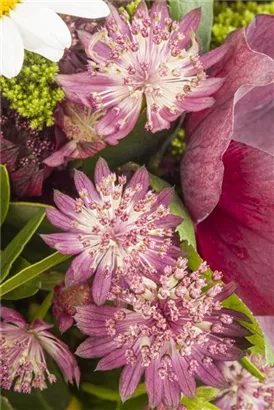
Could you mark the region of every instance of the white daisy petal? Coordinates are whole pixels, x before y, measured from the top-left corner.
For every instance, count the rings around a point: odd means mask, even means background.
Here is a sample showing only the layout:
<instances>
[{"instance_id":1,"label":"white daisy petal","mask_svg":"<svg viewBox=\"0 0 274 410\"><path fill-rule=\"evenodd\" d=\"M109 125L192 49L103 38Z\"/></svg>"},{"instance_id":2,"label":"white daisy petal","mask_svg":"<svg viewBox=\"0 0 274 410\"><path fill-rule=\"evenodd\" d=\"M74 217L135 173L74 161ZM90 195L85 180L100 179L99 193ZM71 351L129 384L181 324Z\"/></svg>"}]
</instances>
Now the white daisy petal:
<instances>
[{"instance_id":1,"label":"white daisy petal","mask_svg":"<svg viewBox=\"0 0 274 410\"><path fill-rule=\"evenodd\" d=\"M109 15L110 11L106 3L101 0L77 1L60 0L56 1L50 0L44 0L38 3L53 10L58 13L80 17L85 18L101 18L105 17ZM25 0L25 2L34 2L37 0Z\"/></svg>"},{"instance_id":2,"label":"white daisy petal","mask_svg":"<svg viewBox=\"0 0 274 410\"><path fill-rule=\"evenodd\" d=\"M11 11L10 15L20 32L22 37L25 49L35 52L53 61L58 61L62 56L65 48L71 47L71 35L69 29L61 18L53 10L33 4L26 4L25 2L18 5L15 10Z\"/></svg>"},{"instance_id":3,"label":"white daisy petal","mask_svg":"<svg viewBox=\"0 0 274 410\"><path fill-rule=\"evenodd\" d=\"M8 78L12 78L18 75L22 67L24 58L24 48L22 39L19 32L14 24L10 18L4 16L4 17L0 19L0 65L1 63L0 72L1 74Z\"/></svg>"}]
</instances>

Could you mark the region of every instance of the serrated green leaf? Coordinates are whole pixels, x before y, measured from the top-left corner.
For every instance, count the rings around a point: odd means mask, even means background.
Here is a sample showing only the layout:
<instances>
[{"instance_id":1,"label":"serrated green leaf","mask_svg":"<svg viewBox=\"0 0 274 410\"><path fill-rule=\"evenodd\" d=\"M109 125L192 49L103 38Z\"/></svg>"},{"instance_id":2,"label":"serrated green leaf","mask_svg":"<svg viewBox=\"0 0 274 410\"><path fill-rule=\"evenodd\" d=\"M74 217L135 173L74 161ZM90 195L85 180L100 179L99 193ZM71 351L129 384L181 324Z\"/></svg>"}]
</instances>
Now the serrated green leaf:
<instances>
[{"instance_id":1,"label":"serrated green leaf","mask_svg":"<svg viewBox=\"0 0 274 410\"><path fill-rule=\"evenodd\" d=\"M8 171L4 165L0 165L0 181L1 185L0 212L0 226L2 225L5 219L8 212L10 199L10 187Z\"/></svg>"},{"instance_id":2,"label":"serrated green leaf","mask_svg":"<svg viewBox=\"0 0 274 410\"><path fill-rule=\"evenodd\" d=\"M47 257L40 261L24 269L14 276L3 283L0 287L0 296L6 295L8 293L40 275L42 273L56 266L71 257L70 255L62 255L57 252Z\"/></svg>"},{"instance_id":3,"label":"serrated green leaf","mask_svg":"<svg viewBox=\"0 0 274 410\"><path fill-rule=\"evenodd\" d=\"M197 388L197 389L195 398L201 401L201 403L206 402L208 402L214 400L218 395L220 390L216 388L207 386L201 386Z\"/></svg>"},{"instance_id":4,"label":"serrated green leaf","mask_svg":"<svg viewBox=\"0 0 274 410\"><path fill-rule=\"evenodd\" d=\"M188 410L219 410L219 408L209 402L202 402L201 400L197 399L190 399L186 397L184 397L181 401L181 403L185 405L187 409Z\"/></svg>"},{"instance_id":5,"label":"serrated green leaf","mask_svg":"<svg viewBox=\"0 0 274 410\"><path fill-rule=\"evenodd\" d=\"M236 294L232 294L229 298L222 302L223 306L230 309L243 313L250 321L250 323L246 321L241 321L241 324L251 332L251 336L245 338L254 345L247 350L252 353L264 355L265 353L265 337L261 328L255 317L254 317L252 313ZM194 270L198 269L199 265L202 263L202 259L192 246L189 246L186 242L182 244L182 247L187 254L188 258L188 262L190 269ZM205 274L207 280L211 278L212 272L209 268Z\"/></svg>"},{"instance_id":6,"label":"serrated green leaf","mask_svg":"<svg viewBox=\"0 0 274 410\"><path fill-rule=\"evenodd\" d=\"M89 158L84 161L83 168L84 172L90 177L92 177L96 163L99 157L103 157L107 161L110 168L114 169L129 161L134 161L140 164L143 164L150 159L152 153L155 153L160 147L165 139L172 131L172 129L155 133L154 134L145 130L146 116L146 112L143 111L136 125L131 133L125 138L119 141L119 144L115 146L109 146L91 158Z\"/></svg>"},{"instance_id":7,"label":"serrated green leaf","mask_svg":"<svg viewBox=\"0 0 274 410\"><path fill-rule=\"evenodd\" d=\"M0 401L1 405L0 406L1 410L14 410L13 408L6 397L1 396Z\"/></svg>"},{"instance_id":8,"label":"serrated green leaf","mask_svg":"<svg viewBox=\"0 0 274 410\"><path fill-rule=\"evenodd\" d=\"M25 246L36 231L38 227L44 218L46 213L42 210L36 214L24 227L9 244L4 250L1 254L1 279L2 281L7 277L9 273L13 263L16 259L21 253Z\"/></svg>"},{"instance_id":9,"label":"serrated green leaf","mask_svg":"<svg viewBox=\"0 0 274 410\"><path fill-rule=\"evenodd\" d=\"M170 211L171 209L172 214L179 216L183 218L183 222L175 229L179 234L181 242L185 240L196 249L196 243L194 227L193 223L185 207L177 194L174 191L174 196L172 201L169 205ZM167 182L158 177L154 175L150 174L150 184L153 189L158 192L165 188L171 186Z\"/></svg>"},{"instance_id":10,"label":"serrated green leaf","mask_svg":"<svg viewBox=\"0 0 274 410\"><path fill-rule=\"evenodd\" d=\"M249 357L243 357L240 361L242 366L250 373L255 377L259 379L260 380L264 380L265 378L265 377L262 373L248 358Z\"/></svg>"},{"instance_id":11,"label":"serrated green leaf","mask_svg":"<svg viewBox=\"0 0 274 410\"><path fill-rule=\"evenodd\" d=\"M208 52L211 36L211 30L213 22L213 0L169 0L169 5L171 17L179 22L190 10L201 7L202 9L202 13L201 22L197 32L197 36L201 49L202 53Z\"/></svg>"}]
</instances>

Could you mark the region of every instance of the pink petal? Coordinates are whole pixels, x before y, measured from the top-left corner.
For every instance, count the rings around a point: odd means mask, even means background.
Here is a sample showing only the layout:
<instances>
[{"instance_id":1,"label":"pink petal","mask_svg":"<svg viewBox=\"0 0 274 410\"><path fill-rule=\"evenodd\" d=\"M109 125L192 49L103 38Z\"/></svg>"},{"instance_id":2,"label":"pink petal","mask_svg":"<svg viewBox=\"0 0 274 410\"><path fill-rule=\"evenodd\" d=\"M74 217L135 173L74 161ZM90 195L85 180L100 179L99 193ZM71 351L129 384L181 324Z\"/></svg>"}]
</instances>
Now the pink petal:
<instances>
[{"instance_id":1,"label":"pink petal","mask_svg":"<svg viewBox=\"0 0 274 410\"><path fill-rule=\"evenodd\" d=\"M42 239L46 242L47 245L54 248L64 255L71 255L76 254L82 251L84 248L83 244L79 241L78 236L78 234L66 233L53 233L55 234L40 235Z\"/></svg>"},{"instance_id":2,"label":"pink petal","mask_svg":"<svg viewBox=\"0 0 274 410\"><path fill-rule=\"evenodd\" d=\"M141 364L141 358L138 359L135 365L131 365L129 364L125 366L120 377L119 390L121 398L123 402L127 400L134 392L138 386L139 383L141 378L144 371L144 367Z\"/></svg>"},{"instance_id":3,"label":"pink petal","mask_svg":"<svg viewBox=\"0 0 274 410\"><path fill-rule=\"evenodd\" d=\"M90 254L88 249L84 251L79 255L74 258L69 269L69 272L67 272L65 281L67 286L73 285L79 283L84 282L89 279L94 272L92 265L93 259Z\"/></svg>"},{"instance_id":4,"label":"pink petal","mask_svg":"<svg viewBox=\"0 0 274 410\"><path fill-rule=\"evenodd\" d=\"M216 102L213 107L201 113L192 114L187 126L189 143L185 152L181 167L181 176L185 201L195 221L200 221L210 214L218 202L220 197L224 170L222 157L228 146L233 134L233 117L235 104L249 91L251 87L268 84L274 77L274 68L269 57L253 52L247 45L244 29L237 31L228 37L225 45L228 49L227 54L222 61L217 64L211 74L214 77L227 77L224 84L215 95Z\"/></svg>"},{"instance_id":5,"label":"pink petal","mask_svg":"<svg viewBox=\"0 0 274 410\"><path fill-rule=\"evenodd\" d=\"M99 158L99 159L96 164L94 177L96 185L100 185L104 179L110 176L111 174L111 172L106 161L102 158Z\"/></svg>"},{"instance_id":6,"label":"pink petal","mask_svg":"<svg viewBox=\"0 0 274 410\"><path fill-rule=\"evenodd\" d=\"M158 25L163 29L165 28L165 21L168 17L169 19L169 12L166 3L161 1L155 1L153 3L149 13L151 19L153 20L153 19L156 13L158 19L157 20Z\"/></svg>"},{"instance_id":7,"label":"pink petal","mask_svg":"<svg viewBox=\"0 0 274 410\"><path fill-rule=\"evenodd\" d=\"M105 370L110 370L122 367L126 364L126 360L125 353L126 349L121 348L113 351L107 356L101 360L99 362L96 368L96 370L107 371Z\"/></svg>"},{"instance_id":8,"label":"pink petal","mask_svg":"<svg viewBox=\"0 0 274 410\"><path fill-rule=\"evenodd\" d=\"M177 409L179 405L180 401L181 393L180 388L178 382L177 382L173 380L171 381L170 381L167 376L163 381L163 385L162 392L163 398L162 400L165 406L172 409Z\"/></svg>"},{"instance_id":9,"label":"pink petal","mask_svg":"<svg viewBox=\"0 0 274 410\"><path fill-rule=\"evenodd\" d=\"M273 32L274 16L272 15L260 14L262 15L257 15L254 19L249 25L246 30L247 41L250 48L255 51L265 54L274 59L274 43Z\"/></svg>"},{"instance_id":10,"label":"pink petal","mask_svg":"<svg viewBox=\"0 0 274 410\"><path fill-rule=\"evenodd\" d=\"M185 48L188 44L190 40L190 35L192 32L196 32L199 26L201 18L201 8L196 8L187 13L181 20L179 26L179 32L181 32L185 37L179 44L180 49L181 49Z\"/></svg>"},{"instance_id":11,"label":"pink petal","mask_svg":"<svg viewBox=\"0 0 274 410\"><path fill-rule=\"evenodd\" d=\"M188 372L189 364L185 358L180 355L176 347L173 349L172 356L172 365L178 379L178 383L183 394L187 396L188 397L193 398L195 395L196 389L196 385L195 378Z\"/></svg>"},{"instance_id":12,"label":"pink petal","mask_svg":"<svg viewBox=\"0 0 274 410\"><path fill-rule=\"evenodd\" d=\"M92 288L92 294L94 302L98 305L102 305L107 299L110 288L112 281L112 273L115 267L114 259L117 257L113 255L112 249L111 248L103 258L98 267L96 273L93 283Z\"/></svg>"},{"instance_id":13,"label":"pink petal","mask_svg":"<svg viewBox=\"0 0 274 410\"><path fill-rule=\"evenodd\" d=\"M260 325L264 333L268 339L272 347L272 348L274 352L274 316L257 316L256 318Z\"/></svg>"},{"instance_id":14,"label":"pink petal","mask_svg":"<svg viewBox=\"0 0 274 410\"><path fill-rule=\"evenodd\" d=\"M213 97L196 97L194 93L193 97L191 92L190 96L186 96L181 102L177 102L177 104L182 110L192 112L200 111L210 107L215 103L215 101Z\"/></svg>"},{"instance_id":15,"label":"pink petal","mask_svg":"<svg viewBox=\"0 0 274 410\"><path fill-rule=\"evenodd\" d=\"M66 231L71 229L71 225L72 219L67 216L63 214L63 213L56 209L48 208L46 211L47 218L51 223L53 225L61 229Z\"/></svg>"},{"instance_id":16,"label":"pink petal","mask_svg":"<svg viewBox=\"0 0 274 410\"><path fill-rule=\"evenodd\" d=\"M160 360L156 359L153 359L149 367L145 370L145 380L146 390L148 394L150 407L151 406L153 408L159 405L161 401L162 395L162 389L163 385L162 381L159 377L158 372L158 370L160 366Z\"/></svg>"},{"instance_id":17,"label":"pink petal","mask_svg":"<svg viewBox=\"0 0 274 410\"><path fill-rule=\"evenodd\" d=\"M98 193L90 179L82 172L76 169L75 168L74 175L74 180L76 188L79 194L84 191L87 191L90 200L93 201L99 201L100 197Z\"/></svg>"},{"instance_id":18,"label":"pink petal","mask_svg":"<svg viewBox=\"0 0 274 410\"><path fill-rule=\"evenodd\" d=\"M76 313L74 317L78 328L85 334L89 336L106 336L107 332L106 327L106 320L112 319L114 314L118 309L118 308L110 306L101 306L99 307L95 305L88 305L86 306L76 307Z\"/></svg>"},{"instance_id":19,"label":"pink petal","mask_svg":"<svg viewBox=\"0 0 274 410\"><path fill-rule=\"evenodd\" d=\"M4 307L2 306L0 311L0 315L2 319L6 322L13 323L19 326L20 327L25 327L26 325L26 323L22 316L17 312L14 310L10 308Z\"/></svg>"},{"instance_id":20,"label":"pink petal","mask_svg":"<svg viewBox=\"0 0 274 410\"><path fill-rule=\"evenodd\" d=\"M111 351L115 350L118 347L110 336L105 336L107 337L95 337L97 338L90 337L80 344L75 353L77 355L83 358L94 358L101 357L106 355Z\"/></svg>"}]
</instances>

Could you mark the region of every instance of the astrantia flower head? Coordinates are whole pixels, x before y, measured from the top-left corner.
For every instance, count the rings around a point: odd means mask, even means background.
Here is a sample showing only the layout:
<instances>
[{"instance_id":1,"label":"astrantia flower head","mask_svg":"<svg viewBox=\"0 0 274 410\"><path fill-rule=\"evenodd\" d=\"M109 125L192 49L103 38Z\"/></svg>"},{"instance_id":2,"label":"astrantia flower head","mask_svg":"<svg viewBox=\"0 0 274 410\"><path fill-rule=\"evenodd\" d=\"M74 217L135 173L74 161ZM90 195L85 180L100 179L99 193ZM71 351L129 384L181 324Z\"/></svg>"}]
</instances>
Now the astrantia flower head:
<instances>
[{"instance_id":1,"label":"astrantia flower head","mask_svg":"<svg viewBox=\"0 0 274 410\"><path fill-rule=\"evenodd\" d=\"M199 46L194 35L200 23L200 9L193 10L184 17L180 23L172 20L169 16L167 5L161 1L155 1L149 12L144 0L139 4L131 22L128 14L124 11L120 16L114 6L110 6L111 14L106 20L105 26L99 31L93 35L83 32L80 36L90 61L87 72L71 75L58 75L58 82L63 88L68 98L75 102L94 107L99 110L107 110L107 114L97 123L97 131L108 143L117 144L117 140L126 136L134 127L141 111L143 100L147 102L147 120L145 128L153 132L169 128L171 123L185 112L194 111L199 111L211 106L215 102L211 95L222 85L223 79L215 78L207 79L205 70L223 55L223 49L218 49L207 55L199 58Z\"/></svg>"},{"instance_id":2,"label":"astrantia flower head","mask_svg":"<svg viewBox=\"0 0 274 410\"><path fill-rule=\"evenodd\" d=\"M53 305L53 314L57 319L59 328L62 333L69 329L73 324L73 315L76 313L75 306L83 306L92 303L91 293L91 289L88 283L82 283L77 285L67 286L67 287L63 284L56 286L54 290Z\"/></svg>"},{"instance_id":3,"label":"astrantia flower head","mask_svg":"<svg viewBox=\"0 0 274 410\"><path fill-rule=\"evenodd\" d=\"M62 164L67 160L72 159L83 159L91 157L106 147L106 143L98 135L95 129L96 125L104 113L97 112L91 108L78 104L74 104L67 101L61 104L60 104L55 114L57 127L58 127L57 132L60 131L64 133L64 138L69 140L60 149L56 151L44 161L45 164L52 167L56 167Z\"/></svg>"},{"instance_id":4,"label":"astrantia flower head","mask_svg":"<svg viewBox=\"0 0 274 410\"><path fill-rule=\"evenodd\" d=\"M178 409L181 393L192 398L195 394L196 387L195 378L200 379L207 385L219 387L226 384L225 380L217 366L219 362L236 360L241 357L241 351L236 345L234 338L240 338L249 333L236 321L246 319L242 314L223 308L221 302L235 290L234 284L223 286L215 281L209 290L202 291L207 284L204 278L205 265L201 265L197 271L190 273L187 268L187 260L179 258L175 266L166 266L160 279L161 285L157 286L151 281L150 286L147 281L145 290L138 295L114 285L110 294L113 299L132 306L132 310L111 306L100 307L93 305L78 308L75 317L78 328L90 337L78 347L76 354L84 358L104 357L97 366L97 370L108 370L124 366L120 381L120 394L123 401L132 396L144 372L147 392L149 397L149 404L153 409L161 403L169 409Z\"/></svg>"},{"instance_id":5,"label":"astrantia flower head","mask_svg":"<svg viewBox=\"0 0 274 410\"><path fill-rule=\"evenodd\" d=\"M48 371L46 359L46 354L52 357L56 362L60 368L65 379L71 383L75 380L78 385L80 377L80 372L74 357L65 344L48 331L53 325L47 323L37 319L33 324L28 325L20 314L9 308L1 307L1 316L4 320L0 323L1 339L1 344L0 349L1 359L0 382L2 388L9 390L13 387L15 392L31 393L32 389L38 389L43 390L47 388L47 382L52 383L56 382L56 377Z\"/></svg>"},{"instance_id":6,"label":"astrantia flower head","mask_svg":"<svg viewBox=\"0 0 274 410\"><path fill-rule=\"evenodd\" d=\"M180 250L174 243L174 230L181 223L182 219L171 214L168 205L172 199L173 190L168 188L157 194L149 190L149 174L143 166L134 175L127 185L125 176L117 176L111 172L105 160L101 159L96 163L95 178L96 188L92 183L82 172L76 170L74 179L79 198L73 199L59 192L55 192L54 199L58 209L49 209L46 214L51 223L68 232L51 234L42 236L46 243L64 254L80 254L72 262L66 276L66 284L70 285L86 281L96 271L93 283L92 295L95 302L99 305L106 300L112 281L123 282L123 286L131 286L136 289L143 286L140 279L140 275L153 279L157 282L159 278L158 271L179 256Z\"/></svg>"},{"instance_id":7,"label":"astrantia flower head","mask_svg":"<svg viewBox=\"0 0 274 410\"><path fill-rule=\"evenodd\" d=\"M228 387L222 390L219 395L220 398L217 399L216 404L221 410L273 410L274 406L274 367L266 367L264 358L251 355L250 359L260 370L265 377L263 381L255 377L242 367L239 362L234 362L227 364L222 364L220 367L228 383Z\"/></svg>"}]
</instances>

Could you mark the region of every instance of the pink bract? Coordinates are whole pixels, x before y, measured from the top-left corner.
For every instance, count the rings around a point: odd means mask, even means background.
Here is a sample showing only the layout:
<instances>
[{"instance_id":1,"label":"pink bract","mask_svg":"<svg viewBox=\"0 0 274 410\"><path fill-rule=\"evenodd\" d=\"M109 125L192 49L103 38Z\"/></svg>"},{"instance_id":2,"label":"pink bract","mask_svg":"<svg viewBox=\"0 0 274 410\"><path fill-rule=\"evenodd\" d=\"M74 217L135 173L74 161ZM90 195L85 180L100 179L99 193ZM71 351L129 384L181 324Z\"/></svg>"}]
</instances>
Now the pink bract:
<instances>
[{"instance_id":1,"label":"pink bract","mask_svg":"<svg viewBox=\"0 0 274 410\"><path fill-rule=\"evenodd\" d=\"M274 263L273 255L274 243L274 192L273 127L269 125L273 121L274 109L273 99L274 95L273 28L274 16L260 15L246 29L238 30L229 36L224 45L228 52L212 71L212 75L226 78L224 83L215 96L216 102L213 107L200 113L191 115L188 120L187 129L188 144L181 165L181 179L186 204L196 224L196 230L199 250L203 258L215 269L222 270L225 281L236 280L239 285L239 294L255 314L270 314L274 312L273 297Z\"/></svg>"},{"instance_id":2,"label":"pink bract","mask_svg":"<svg viewBox=\"0 0 274 410\"><path fill-rule=\"evenodd\" d=\"M57 249L60 253L78 255L73 261L66 275L66 285L71 285L87 281L96 272L92 286L92 293L95 303L102 304L106 299L112 282L118 283L122 282L124 286L129 286L136 291L144 289L141 274L158 282L158 272L164 264L172 264L173 259L179 256L180 250L176 243L175 228L181 223L182 218L172 215L168 207L173 197L173 189L166 188L158 194L149 190L149 175L144 167L140 168L128 183L125 176L118 176L111 172L105 160L101 159L97 162L95 173L95 185L81 172L76 170L74 180L79 197L75 199L56 191L54 195L54 199L58 209L47 209L47 216L51 223L66 232L57 234L41 235L48 245Z\"/></svg>"},{"instance_id":3,"label":"pink bract","mask_svg":"<svg viewBox=\"0 0 274 410\"><path fill-rule=\"evenodd\" d=\"M204 264L195 272L188 272L186 259L179 258L173 267L169 266L163 268L159 286L150 280L143 293L133 294L116 285L112 289L110 295L113 300L120 302L122 307L92 305L76 308L75 320L80 330L90 337L78 347L76 354L84 358L104 357L98 364L97 370L109 370L124 366L120 380L120 395L124 402L134 393L144 373L146 388L149 399L149 404L153 409L162 403L169 409L179 409L181 394L191 397L195 396L196 386L195 379L202 380L206 385L224 387L227 383L218 368L218 363L239 359L242 354L235 341L249 334L237 321L246 319L242 314L223 308L221 302L232 294L235 288L234 283L225 286L215 283L208 291L201 291L207 284L203 276ZM128 303L132 309L124 308Z\"/></svg>"},{"instance_id":4,"label":"pink bract","mask_svg":"<svg viewBox=\"0 0 274 410\"><path fill-rule=\"evenodd\" d=\"M9 390L13 387L15 392L31 393L32 389L36 389L43 390L47 388L47 382L52 383L56 382L56 377L48 371L46 359L46 354L52 357L56 362L60 368L65 379L71 383L75 380L78 386L80 378L80 372L75 359L73 355L65 344L47 330L54 326L40 320L36 320L33 324L28 325L20 314L13 310L2 306L1 311L1 316L3 320L0 324L1 338L1 345L0 349L1 357L0 383L2 388Z\"/></svg>"},{"instance_id":5,"label":"pink bract","mask_svg":"<svg viewBox=\"0 0 274 410\"><path fill-rule=\"evenodd\" d=\"M185 112L200 111L215 104L213 95L223 82L220 78L207 78L205 70L221 58L224 52L222 47L201 57L199 55L199 46L194 35L200 23L201 9L191 10L179 23L170 19L167 5L163 1L155 1L149 11L147 7L145 1L141 1L131 21L126 11L120 15L115 7L110 5L111 15L107 17L105 25L96 33L92 35L83 31L78 33L89 59L88 72L71 75L59 75L57 80L64 90L68 99L76 103L82 104L100 111L104 110L106 114L98 123L96 128L98 135L104 139L107 143L115 145L133 129L139 117L144 100L146 104L146 112L147 120L145 128L150 131L155 132L170 128L171 123Z\"/></svg>"}]
</instances>

